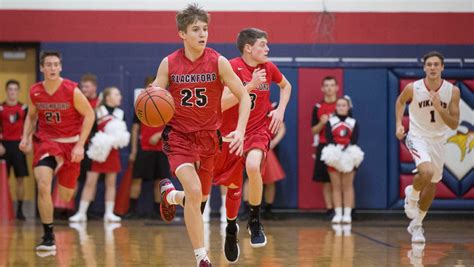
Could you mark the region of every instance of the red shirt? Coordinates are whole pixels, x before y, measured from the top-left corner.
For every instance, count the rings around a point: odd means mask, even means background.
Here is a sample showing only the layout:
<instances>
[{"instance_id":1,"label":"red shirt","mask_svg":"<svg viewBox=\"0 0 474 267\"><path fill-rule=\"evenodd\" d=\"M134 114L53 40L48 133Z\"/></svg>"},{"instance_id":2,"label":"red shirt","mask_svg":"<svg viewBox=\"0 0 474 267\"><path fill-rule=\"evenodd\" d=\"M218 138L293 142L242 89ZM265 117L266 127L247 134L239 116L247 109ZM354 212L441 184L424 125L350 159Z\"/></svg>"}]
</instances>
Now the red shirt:
<instances>
[{"instance_id":1,"label":"red shirt","mask_svg":"<svg viewBox=\"0 0 474 267\"><path fill-rule=\"evenodd\" d=\"M134 123L140 124L140 130L139 135L140 145L143 151L162 151L162 145L163 143L161 138L158 143L155 145L151 145L150 142L150 138L155 134L163 131L164 127L165 126L159 127L150 127L140 122L136 115L134 118Z\"/></svg>"},{"instance_id":2,"label":"red shirt","mask_svg":"<svg viewBox=\"0 0 474 267\"><path fill-rule=\"evenodd\" d=\"M222 92L224 87L219 77L218 66L218 58L221 55L211 48L205 48L203 55L194 62L185 57L183 49L178 50L168 56L169 80L169 90L174 99L176 109L173 117L168 124L174 129L184 133L194 132L202 130L216 130L220 127L221 121L221 102Z\"/></svg>"},{"instance_id":3,"label":"red shirt","mask_svg":"<svg viewBox=\"0 0 474 267\"><path fill-rule=\"evenodd\" d=\"M22 137L24 121L27 114L27 106L19 102L15 105L8 105L6 101L0 105L0 140L11 141L20 141Z\"/></svg>"},{"instance_id":4,"label":"red shirt","mask_svg":"<svg viewBox=\"0 0 474 267\"><path fill-rule=\"evenodd\" d=\"M64 78L58 89L51 95L47 93L41 81L33 85L30 90L30 97L32 102L36 107L38 111L38 116L37 129L35 134L40 138L56 138L71 137L79 134L80 133L83 120L83 116L74 108L74 91L77 87L77 83L71 81Z\"/></svg>"},{"instance_id":5,"label":"red shirt","mask_svg":"<svg viewBox=\"0 0 474 267\"><path fill-rule=\"evenodd\" d=\"M96 98L90 99L88 97L87 101L88 100L92 108L95 109L97 107L98 101L98 97L94 97Z\"/></svg>"},{"instance_id":6,"label":"red shirt","mask_svg":"<svg viewBox=\"0 0 474 267\"><path fill-rule=\"evenodd\" d=\"M266 78L267 82L262 84L257 88L253 89L249 94L251 98L251 111L246 130L249 134L263 126L268 127L268 125L262 122L269 121L268 114L272 109L270 98L270 88L271 82L279 83L283 80L283 76L275 64L269 61L263 64L260 64L256 67L252 67L246 64L241 57L239 57L229 60L234 71L242 81L244 85L251 81L254 70L257 68L266 70ZM223 114L223 124L221 128L222 135L226 135L235 130L238 119L238 114L239 104L227 110Z\"/></svg>"},{"instance_id":7,"label":"red shirt","mask_svg":"<svg viewBox=\"0 0 474 267\"><path fill-rule=\"evenodd\" d=\"M336 101L332 103L328 103L323 101L321 103L317 103L314 108L313 110L312 121L312 127L319 123L321 116L325 114L329 116L335 112L336 106ZM325 129L325 124L322 129L319 133L319 143L322 144L326 144L327 142L326 138Z\"/></svg>"}]
</instances>

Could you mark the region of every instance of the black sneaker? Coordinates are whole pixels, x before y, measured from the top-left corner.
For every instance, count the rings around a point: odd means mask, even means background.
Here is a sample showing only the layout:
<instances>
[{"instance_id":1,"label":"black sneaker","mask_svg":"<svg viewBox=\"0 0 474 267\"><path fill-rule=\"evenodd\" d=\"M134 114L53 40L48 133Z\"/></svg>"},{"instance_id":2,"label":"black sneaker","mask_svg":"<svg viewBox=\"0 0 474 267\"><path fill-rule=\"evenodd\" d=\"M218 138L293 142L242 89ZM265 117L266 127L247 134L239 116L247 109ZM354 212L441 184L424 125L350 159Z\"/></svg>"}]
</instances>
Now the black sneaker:
<instances>
[{"instance_id":1,"label":"black sneaker","mask_svg":"<svg viewBox=\"0 0 474 267\"><path fill-rule=\"evenodd\" d=\"M26 219L22 211L23 210L18 210L16 214L16 219L21 221L25 221Z\"/></svg>"},{"instance_id":2,"label":"black sneaker","mask_svg":"<svg viewBox=\"0 0 474 267\"><path fill-rule=\"evenodd\" d=\"M240 225L236 224L237 230L233 233L228 230L229 226L226 227L226 234L224 246L224 253L226 258L229 263L234 263L238 261L240 253L240 250L237 237L239 232L239 226Z\"/></svg>"},{"instance_id":3,"label":"black sneaker","mask_svg":"<svg viewBox=\"0 0 474 267\"><path fill-rule=\"evenodd\" d=\"M254 248L262 247L266 245L267 241L265 234L263 230L263 226L258 219L250 219L247 228L249 232L251 238L250 239L250 245Z\"/></svg>"},{"instance_id":4,"label":"black sneaker","mask_svg":"<svg viewBox=\"0 0 474 267\"><path fill-rule=\"evenodd\" d=\"M51 251L56 250L55 240L54 235L50 235L52 236L43 236L43 240L36 248L37 251Z\"/></svg>"},{"instance_id":5,"label":"black sneaker","mask_svg":"<svg viewBox=\"0 0 474 267\"><path fill-rule=\"evenodd\" d=\"M125 214L123 218L127 220L135 220L139 219L139 214L133 211L130 212L126 213L128 214Z\"/></svg>"}]
</instances>

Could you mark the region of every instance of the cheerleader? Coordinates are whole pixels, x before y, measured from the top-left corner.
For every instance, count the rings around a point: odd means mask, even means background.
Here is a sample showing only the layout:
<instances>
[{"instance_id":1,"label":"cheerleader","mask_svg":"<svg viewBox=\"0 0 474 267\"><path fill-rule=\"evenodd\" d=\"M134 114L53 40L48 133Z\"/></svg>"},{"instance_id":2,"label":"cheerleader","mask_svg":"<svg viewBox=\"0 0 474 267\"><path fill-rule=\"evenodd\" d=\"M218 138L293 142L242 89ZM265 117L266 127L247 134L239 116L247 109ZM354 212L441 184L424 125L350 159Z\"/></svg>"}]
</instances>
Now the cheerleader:
<instances>
[{"instance_id":1,"label":"cheerleader","mask_svg":"<svg viewBox=\"0 0 474 267\"><path fill-rule=\"evenodd\" d=\"M363 153L356 144L358 139L358 125L355 119L351 115L351 111L352 105L349 97L346 96L337 100L336 105L336 110L335 115L330 118L326 126L326 137L329 145L323 149L321 159L327 164L332 187L332 194L335 211L335 215L332 220L332 223L351 223L352 219L351 215L352 207L354 207L354 191L353 182L356 168L359 166L363 159Z\"/></svg>"},{"instance_id":2,"label":"cheerleader","mask_svg":"<svg viewBox=\"0 0 474 267\"><path fill-rule=\"evenodd\" d=\"M279 131L273 138L270 143L270 148L266 156L266 164L265 169L263 173L262 178L264 186L264 191L263 196L266 204L264 209L263 218L267 220L278 220L279 218L272 212L273 204L275 199L276 191L276 187L275 183L285 178L286 174L283 169L274 151L275 148L280 142L286 134L286 127L284 123L283 123Z\"/></svg>"},{"instance_id":3,"label":"cheerleader","mask_svg":"<svg viewBox=\"0 0 474 267\"><path fill-rule=\"evenodd\" d=\"M98 178L101 173L105 173L105 208L104 221L109 222L120 222L121 218L113 214L115 202L116 188L116 180L117 174L121 169L119 148L122 148L128 145L130 139L130 135L126 127L124 120L124 113L122 109L118 108L121 102L122 97L118 87L109 87L104 90L100 103L96 109L96 121L94 134L87 152L87 154L92 160L91 169L87 173L86 181L82 193L78 212L68 219L73 222L87 221L87 211L91 201L95 199L96 187Z\"/></svg>"}]
</instances>

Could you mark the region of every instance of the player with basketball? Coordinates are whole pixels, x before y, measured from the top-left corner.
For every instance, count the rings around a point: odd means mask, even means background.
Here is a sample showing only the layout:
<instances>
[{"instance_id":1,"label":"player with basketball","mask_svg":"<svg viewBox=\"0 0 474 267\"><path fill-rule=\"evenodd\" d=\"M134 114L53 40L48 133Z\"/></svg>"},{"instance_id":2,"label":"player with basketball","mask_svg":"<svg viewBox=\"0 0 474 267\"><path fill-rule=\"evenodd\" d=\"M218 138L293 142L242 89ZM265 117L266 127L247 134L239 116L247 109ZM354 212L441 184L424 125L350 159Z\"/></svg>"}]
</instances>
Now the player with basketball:
<instances>
[{"instance_id":1,"label":"player with basketball","mask_svg":"<svg viewBox=\"0 0 474 267\"><path fill-rule=\"evenodd\" d=\"M157 77L152 86L168 88L173 98L176 109L173 117L163 131L164 151L167 155L169 160L171 171L176 175L183 186L184 192L175 190L168 178L161 181L162 200L161 205L161 213L164 220L169 221L173 219L176 210L174 205L184 205L184 215L186 227L194 250L198 266L211 266L204 244L204 232L203 221L201 213L210 192L212 176L214 165L214 157L219 148L219 138L218 133L221 117L221 100L224 84L229 87L231 91L240 101L239 116L237 127L226 137L232 140L230 144L230 153L242 154L245 130L250 110L250 99L243 86L227 60L214 50L206 47L208 35L208 24L209 18L207 12L193 4L178 13L176 17L179 37L183 40L184 48L176 51L162 60L157 72Z\"/></svg>"},{"instance_id":2,"label":"player with basketball","mask_svg":"<svg viewBox=\"0 0 474 267\"><path fill-rule=\"evenodd\" d=\"M40 70L44 75L44 81L34 84L30 90L30 98L31 102L25 122L22 139L19 145L20 149L25 152L29 150L30 145L29 141L31 136L36 128L33 138L34 160L33 159L34 171L38 186L38 207L44 230L43 240L35 249L40 250L56 250L55 240L53 230L53 208L51 190L53 175L57 175L60 197L67 202L72 198L80 170L80 162L84 156L84 145L94 122L94 112L86 98L77 87L76 83L61 77L62 66L60 53L55 51L41 52L40 59Z\"/></svg>"},{"instance_id":3,"label":"player with basketball","mask_svg":"<svg viewBox=\"0 0 474 267\"><path fill-rule=\"evenodd\" d=\"M459 88L441 78L444 67L444 57L440 52L432 51L424 56L423 68L426 74L425 78L416 81L407 85L398 98L396 104L396 136L400 141L406 136L406 144L415 161L418 173L414 176L413 183L405 188L405 203L404 207L407 217L412 220L407 229L412 236L411 240L415 243L425 243L425 238L423 234L422 222L434 198L437 184L442 178L445 150L444 146L446 142L449 129L457 129L459 122L459 114L460 92ZM409 119L410 123L408 134L406 134L402 121L406 103L409 102Z\"/></svg>"}]
</instances>

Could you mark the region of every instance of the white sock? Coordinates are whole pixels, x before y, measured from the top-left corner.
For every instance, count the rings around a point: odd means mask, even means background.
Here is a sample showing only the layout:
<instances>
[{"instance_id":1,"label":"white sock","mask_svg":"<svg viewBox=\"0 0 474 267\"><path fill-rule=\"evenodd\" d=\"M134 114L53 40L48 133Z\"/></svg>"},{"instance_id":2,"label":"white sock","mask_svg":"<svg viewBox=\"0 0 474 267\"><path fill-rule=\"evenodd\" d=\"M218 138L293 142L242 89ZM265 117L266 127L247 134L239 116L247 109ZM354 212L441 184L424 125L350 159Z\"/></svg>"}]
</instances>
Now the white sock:
<instances>
[{"instance_id":1,"label":"white sock","mask_svg":"<svg viewBox=\"0 0 474 267\"><path fill-rule=\"evenodd\" d=\"M203 248L195 249L194 251L197 262L199 264L201 260L206 259L207 257L207 253L205 247L201 247Z\"/></svg>"},{"instance_id":2,"label":"white sock","mask_svg":"<svg viewBox=\"0 0 474 267\"><path fill-rule=\"evenodd\" d=\"M225 204L226 200L226 195L221 195L221 201L222 205L221 203L221 208L224 208L225 210L226 205L225 207L226 202Z\"/></svg>"},{"instance_id":3,"label":"white sock","mask_svg":"<svg viewBox=\"0 0 474 267\"><path fill-rule=\"evenodd\" d=\"M82 214L86 214L89 206L90 204L90 202L88 201L82 201L81 199L78 211L78 213Z\"/></svg>"},{"instance_id":4,"label":"white sock","mask_svg":"<svg viewBox=\"0 0 474 267\"><path fill-rule=\"evenodd\" d=\"M417 201L419 200L420 192L421 191L418 191L413 188L413 189L410 196L411 199Z\"/></svg>"},{"instance_id":5,"label":"white sock","mask_svg":"<svg viewBox=\"0 0 474 267\"><path fill-rule=\"evenodd\" d=\"M344 210L344 215L348 215L351 216L351 214L352 208L348 207L345 207Z\"/></svg>"},{"instance_id":6,"label":"white sock","mask_svg":"<svg viewBox=\"0 0 474 267\"><path fill-rule=\"evenodd\" d=\"M337 207L333 210L335 210L335 215L338 216L336 215L342 216L343 215L342 211L343 213L342 207Z\"/></svg>"},{"instance_id":7,"label":"white sock","mask_svg":"<svg viewBox=\"0 0 474 267\"><path fill-rule=\"evenodd\" d=\"M172 190L174 191L169 192L166 197L167 202L172 205L178 205L178 204L175 199L175 197L178 192L177 190Z\"/></svg>"},{"instance_id":8,"label":"white sock","mask_svg":"<svg viewBox=\"0 0 474 267\"><path fill-rule=\"evenodd\" d=\"M415 220L417 225L422 225L422 223L427 213L427 211L425 211L419 210L418 214L417 215L414 219Z\"/></svg>"},{"instance_id":9,"label":"white sock","mask_svg":"<svg viewBox=\"0 0 474 267\"><path fill-rule=\"evenodd\" d=\"M115 202L113 201L106 201L105 206L105 214L113 214L114 206L115 206Z\"/></svg>"}]
</instances>

